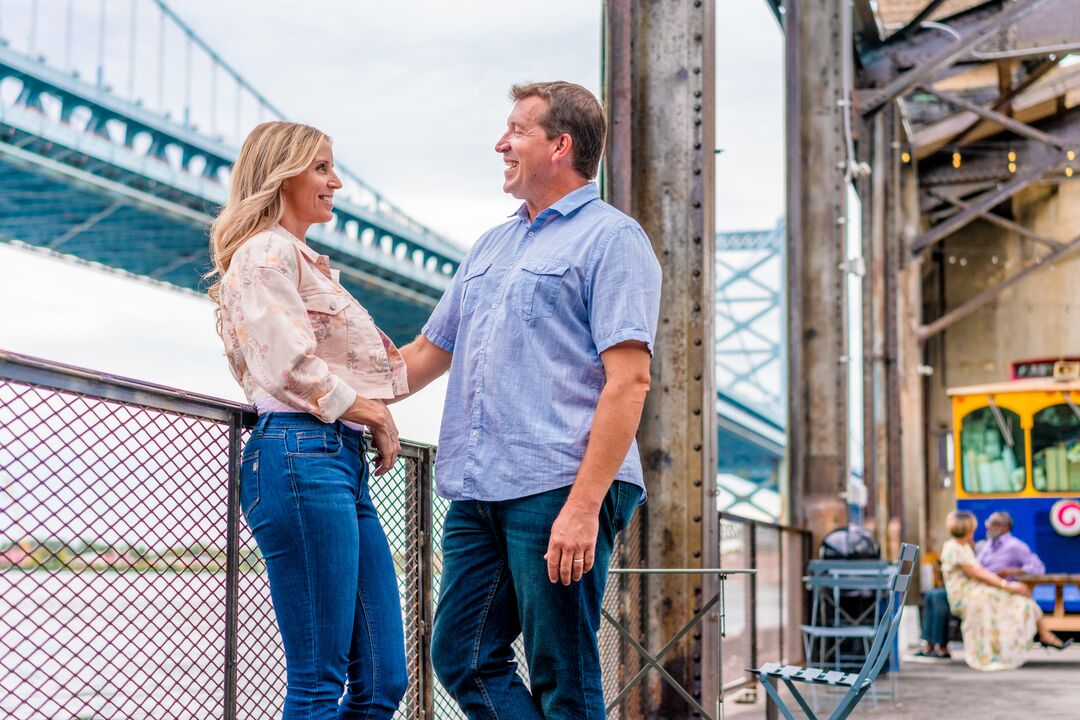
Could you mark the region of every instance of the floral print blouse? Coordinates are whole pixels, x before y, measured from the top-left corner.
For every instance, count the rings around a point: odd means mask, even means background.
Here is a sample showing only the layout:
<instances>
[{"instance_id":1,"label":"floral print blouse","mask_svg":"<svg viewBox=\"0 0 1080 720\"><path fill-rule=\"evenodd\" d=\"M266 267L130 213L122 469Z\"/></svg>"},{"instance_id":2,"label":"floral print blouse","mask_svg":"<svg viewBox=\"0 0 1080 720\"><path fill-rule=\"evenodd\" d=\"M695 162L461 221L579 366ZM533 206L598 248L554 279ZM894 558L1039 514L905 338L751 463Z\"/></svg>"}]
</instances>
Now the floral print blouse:
<instances>
[{"instance_id":1,"label":"floral print blouse","mask_svg":"<svg viewBox=\"0 0 1080 720\"><path fill-rule=\"evenodd\" d=\"M388 399L408 393L407 370L397 347L375 324L369 314L339 283L339 271L329 267L329 260L277 224L245 241L235 253L221 283L221 309L222 333L230 368L251 403L270 396L291 408L310 413L328 424L340 418L358 395L370 399Z\"/></svg>"}]
</instances>

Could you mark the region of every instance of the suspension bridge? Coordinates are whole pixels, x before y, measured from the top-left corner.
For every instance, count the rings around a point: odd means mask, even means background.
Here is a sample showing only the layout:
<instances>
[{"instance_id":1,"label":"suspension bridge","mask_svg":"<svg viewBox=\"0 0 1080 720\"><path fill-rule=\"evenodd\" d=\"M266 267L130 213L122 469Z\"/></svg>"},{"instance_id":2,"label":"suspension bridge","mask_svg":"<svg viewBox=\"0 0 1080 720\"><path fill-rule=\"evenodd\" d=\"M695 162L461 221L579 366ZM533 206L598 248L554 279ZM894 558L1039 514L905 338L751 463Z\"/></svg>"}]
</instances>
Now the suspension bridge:
<instances>
[{"instance_id":1,"label":"suspension bridge","mask_svg":"<svg viewBox=\"0 0 1080 720\"><path fill-rule=\"evenodd\" d=\"M209 222L227 196L229 168L248 129L260 121L288 117L162 0L35 0L18 4L0 3L0 241L91 264L103 271L124 273L177 290L200 293L210 264L207 251ZM721 472L735 474L760 486L774 486L783 449L783 359L780 353L783 225L764 231L717 235L717 384ZM413 338L437 302L464 255L464 250L408 215L342 164L343 189L336 197L333 222L311 228L307 240L341 269L342 281L397 342ZM749 500L747 493L737 493L734 502Z\"/></svg>"}]
</instances>

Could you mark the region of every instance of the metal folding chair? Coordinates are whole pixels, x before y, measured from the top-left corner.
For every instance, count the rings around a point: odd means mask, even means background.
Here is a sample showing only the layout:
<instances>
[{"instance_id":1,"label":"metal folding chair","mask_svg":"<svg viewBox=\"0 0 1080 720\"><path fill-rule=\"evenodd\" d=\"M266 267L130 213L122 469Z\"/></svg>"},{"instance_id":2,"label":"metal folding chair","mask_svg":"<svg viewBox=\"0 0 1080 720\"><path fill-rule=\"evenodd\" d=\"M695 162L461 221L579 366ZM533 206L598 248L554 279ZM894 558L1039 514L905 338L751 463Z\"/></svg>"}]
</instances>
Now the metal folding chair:
<instances>
[{"instance_id":1,"label":"metal folding chair","mask_svg":"<svg viewBox=\"0 0 1080 720\"><path fill-rule=\"evenodd\" d=\"M787 720L796 719L781 697L777 685L777 680L783 681L807 717L816 720L818 717L794 684L801 683L848 688L835 710L829 716L829 720L841 720L847 718L875 681L889 656L899 626L906 597L919 550L918 546L905 544L901 548L896 573L889 578L887 607L878 619L874 632L873 643L858 674L836 670L828 671L820 668L783 665L779 663L768 663L758 668L749 670L761 681L769 698Z\"/></svg>"}]
</instances>

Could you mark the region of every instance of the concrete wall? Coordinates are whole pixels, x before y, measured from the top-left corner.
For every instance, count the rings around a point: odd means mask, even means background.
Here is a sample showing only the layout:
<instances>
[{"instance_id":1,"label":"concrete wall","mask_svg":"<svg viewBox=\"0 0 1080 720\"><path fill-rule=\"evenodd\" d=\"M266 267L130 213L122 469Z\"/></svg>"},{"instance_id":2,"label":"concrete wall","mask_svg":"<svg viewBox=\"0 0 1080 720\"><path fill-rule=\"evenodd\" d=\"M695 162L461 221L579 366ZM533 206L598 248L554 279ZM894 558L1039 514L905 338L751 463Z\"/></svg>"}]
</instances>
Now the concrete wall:
<instances>
[{"instance_id":1,"label":"concrete wall","mask_svg":"<svg viewBox=\"0 0 1080 720\"><path fill-rule=\"evenodd\" d=\"M926 360L935 370L927 382L927 522L929 547L938 549L946 537L943 517L955 507L955 488L943 486L939 470L938 433L951 427L951 407L944 389L950 387L1006 380L1012 360L1063 355L1080 355L1080 254L1034 273L997 297L994 301L945 330L943 334L927 343ZM931 320L1045 253L1047 249L986 222L976 221L945 241L943 263L929 273L924 284L925 318ZM1042 234L1065 242L1080 234L1080 182L1072 181L1056 187L1033 187L1013 199L1014 220Z\"/></svg>"}]
</instances>

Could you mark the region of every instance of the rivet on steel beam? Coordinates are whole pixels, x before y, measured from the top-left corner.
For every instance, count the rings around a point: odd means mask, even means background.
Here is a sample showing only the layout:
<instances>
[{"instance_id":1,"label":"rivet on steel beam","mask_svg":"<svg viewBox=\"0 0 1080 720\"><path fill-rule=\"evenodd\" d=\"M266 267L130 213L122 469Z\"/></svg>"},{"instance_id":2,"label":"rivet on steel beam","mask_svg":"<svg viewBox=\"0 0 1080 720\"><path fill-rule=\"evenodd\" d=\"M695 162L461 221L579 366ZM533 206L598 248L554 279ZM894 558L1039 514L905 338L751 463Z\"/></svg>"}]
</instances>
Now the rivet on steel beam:
<instances>
[{"instance_id":1,"label":"rivet on steel beam","mask_svg":"<svg viewBox=\"0 0 1080 720\"><path fill-rule=\"evenodd\" d=\"M700 74L701 70L701 68L699 67L694 67L693 70L694 74Z\"/></svg>"},{"instance_id":2,"label":"rivet on steel beam","mask_svg":"<svg viewBox=\"0 0 1080 720\"><path fill-rule=\"evenodd\" d=\"M697 523L701 522L701 515L695 515L693 516L693 520L696 524ZM700 551L695 550L694 554L695 558L700 556Z\"/></svg>"},{"instance_id":3,"label":"rivet on steel beam","mask_svg":"<svg viewBox=\"0 0 1080 720\"><path fill-rule=\"evenodd\" d=\"M701 273L700 269L694 269L692 272L692 276L696 278L700 277Z\"/></svg>"},{"instance_id":4,"label":"rivet on steel beam","mask_svg":"<svg viewBox=\"0 0 1080 720\"><path fill-rule=\"evenodd\" d=\"M696 112L701 110L702 107L700 103L696 103L693 108Z\"/></svg>"},{"instance_id":5,"label":"rivet on steel beam","mask_svg":"<svg viewBox=\"0 0 1080 720\"><path fill-rule=\"evenodd\" d=\"M699 245L701 244L701 237L699 236L695 236L694 239L694 244Z\"/></svg>"},{"instance_id":6,"label":"rivet on steel beam","mask_svg":"<svg viewBox=\"0 0 1080 720\"><path fill-rule=\"evenodd\" d=\"M701 381L702 377L702 374L700 373L696 373L694 376L694 380L697 381Z\"/></svg>"},{"instance_id":7,"label":"rivet on steel beam","mask_svg":"<svg viewBox=\"0 0 1080 720\"><path fill-rule=\"evenodd\" d=\"M695 452L700 452L702 449L702 445L699 443L695 444L694 444L693 448Z\"/></svg>"},{"instance_id":8,"label":"rivet on steel beam","mask_svg":"<svg viewBox=\"0 0 1080 720\"><path fill-rule=\"evenodd\" d=\"M700 416L701 412L701 410L700 408L696 408L693 410L693 414L696 416Z\"/></svg>"},{"instance_id":9,"label":"rivet on steel beam","mask_svg":"<svg viewBox=\"0 0 1080 720\"><path fill-rule=\"evenodd\" d=\"M701 144L702 143L698 142L694 144L694 149L701 149Z\"/></svg>"},{"instance_id":10,"label":"rivet on steel beam","mask_svg":"<svg viewBox=\"0 0 1080 720\"><path fill-rule=\"evenodd\" d=\"M700 479L695 479L693 482L693 486L696 487L701 487L702 483Z\"/></svg>"},{"instance_id":11,"label":"rivet on steel beam","mask_svg":"<svg viewBox=\"0 0 1080 720\"><path fill-rule=\"evenodd\" d=\"M700 175L701 173L701 168L695 167L693 171L693 174L696 175Z\"/></svg>"},{"instance_id":12,"label":"rivet on steel beam","mask_svg":"<svg viewBox=\"0 0 1080 720\"><path fill-rule=\"evenodd\" d=\"M694 345L696 346L700 346L702 345L702 341L701 338L697 338L696 340L695 338Z\"/></svg>"},{"instance_id":13,"label":"rivet on steel beam","mask_svg":"<svg viewBox=\"0 0 1080 720\"><path fill-rule=\"evenodd\" d=\"M694 303L693 307L693 311L695 312L699 312L701 311L701 307L700 303Z\"/></svg>"},{"instance_id":14,"label":"rivet on steel beam","mask_svg":"<svg viewBox=\"0 0 1080 720\"><path fill-rule=\"evenodd\" d=\"M702 95L702 91L700 90L695 90L692 95L696 98L700 98Z\"/></svg>"},{"instance_id":15,"label":"rivet on steel beam","mask_svg":"<svg viewBox=\"0 0 1080 720\"><path fill-rule=\"evenodd\" d=\"M701 206L701 202L699 201L694 201L693 206L695 208L700 208Z\"/></svg>"}]
</instances>

